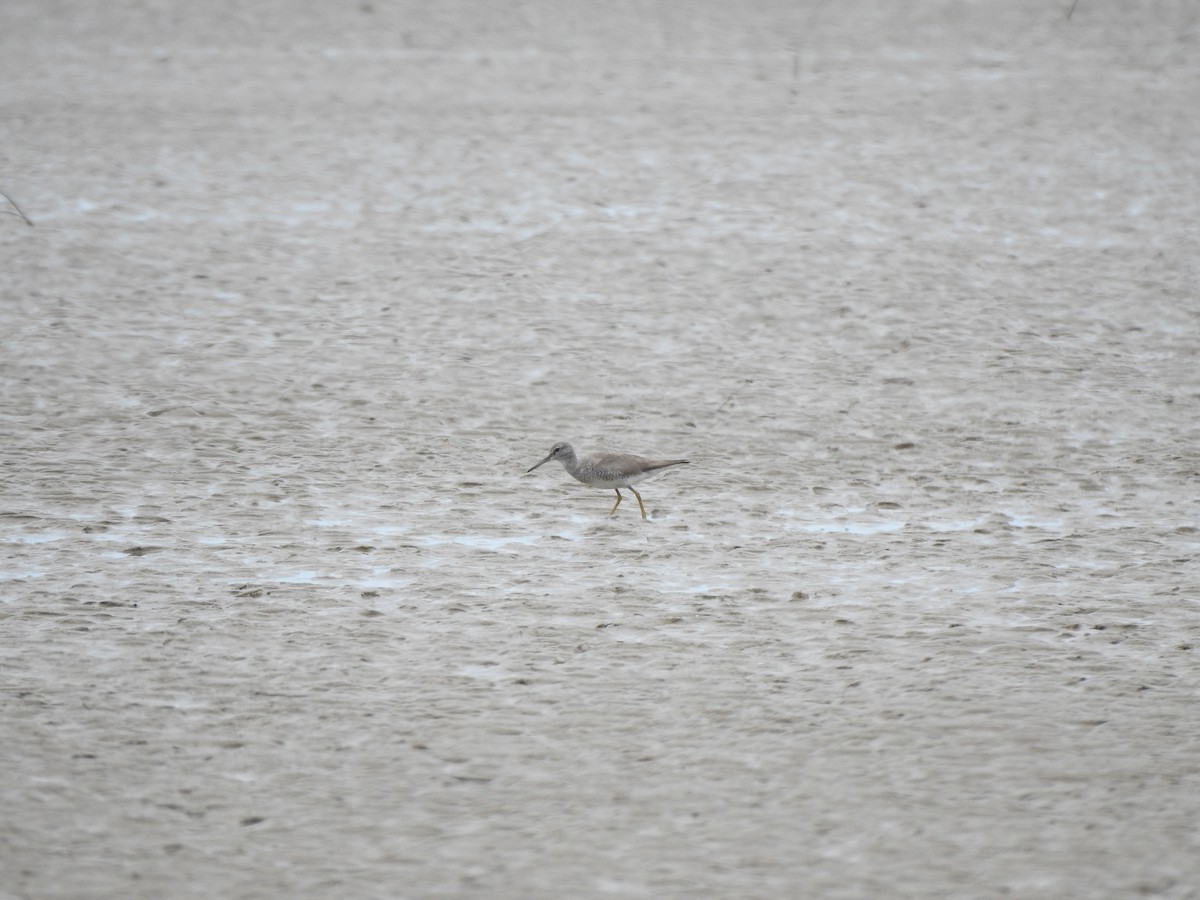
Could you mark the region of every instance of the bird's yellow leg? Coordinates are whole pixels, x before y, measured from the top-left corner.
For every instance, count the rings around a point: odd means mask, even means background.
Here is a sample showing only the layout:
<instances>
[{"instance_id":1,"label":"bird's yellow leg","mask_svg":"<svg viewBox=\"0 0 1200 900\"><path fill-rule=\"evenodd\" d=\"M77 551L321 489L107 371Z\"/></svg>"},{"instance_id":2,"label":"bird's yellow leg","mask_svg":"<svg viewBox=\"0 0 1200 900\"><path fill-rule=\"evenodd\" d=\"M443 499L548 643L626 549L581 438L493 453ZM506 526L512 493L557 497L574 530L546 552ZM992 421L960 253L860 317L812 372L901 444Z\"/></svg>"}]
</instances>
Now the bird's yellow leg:
<instances>
[{"instance_id":1,"label":"bird's yellow leg","mask_svg":"<svg viewBox=\"0 0 1200 900\"><path fill-rule=\"evenodd\" d=\"M632 492L637 500L643 521L647 519L647 515L639 493L631 485L628 489Z\"/></svg>"},{"instance_id":2,"label":"bird's yellow leg","mask_svg":"<svg viewBox=\"0 0 1200 900\"><path fill-rule=\"evenodd\" d=\"M609 513L609 517L612 517L615 513L617 508L622 500L622 496L618 490L614 489L616 493L617 497L616 501L613 506Z\"/></svg>"}]
</instances>

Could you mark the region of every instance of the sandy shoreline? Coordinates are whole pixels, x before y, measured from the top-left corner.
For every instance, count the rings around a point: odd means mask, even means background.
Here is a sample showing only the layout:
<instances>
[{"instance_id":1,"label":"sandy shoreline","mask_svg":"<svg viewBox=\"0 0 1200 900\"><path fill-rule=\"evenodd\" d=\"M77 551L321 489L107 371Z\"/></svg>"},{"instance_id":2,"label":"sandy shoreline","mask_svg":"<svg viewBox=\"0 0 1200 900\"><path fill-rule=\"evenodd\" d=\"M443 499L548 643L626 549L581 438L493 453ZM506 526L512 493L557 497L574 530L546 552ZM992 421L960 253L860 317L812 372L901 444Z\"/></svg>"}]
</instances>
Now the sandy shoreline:
<instances>
[{"instance_id":1,"label":"sandy shoreline","mask_svg":"<svg viewBox=\"0 0 1200 900\"><path fill-rule=\"evenodd\" d=\"M0 362L4 467L0 511L0 747L0 898L537 897L1200 897L1200 669L1200 390L1195 15L1187 4L1084 2L1070 18L1041 4L781 5L700 8L330 4L8 4L3 19L3 189L36 225L0 216ZM551 467L523 475L559 439L693 461L644 486L650 522Z\"/></svg>"}]
</instances>

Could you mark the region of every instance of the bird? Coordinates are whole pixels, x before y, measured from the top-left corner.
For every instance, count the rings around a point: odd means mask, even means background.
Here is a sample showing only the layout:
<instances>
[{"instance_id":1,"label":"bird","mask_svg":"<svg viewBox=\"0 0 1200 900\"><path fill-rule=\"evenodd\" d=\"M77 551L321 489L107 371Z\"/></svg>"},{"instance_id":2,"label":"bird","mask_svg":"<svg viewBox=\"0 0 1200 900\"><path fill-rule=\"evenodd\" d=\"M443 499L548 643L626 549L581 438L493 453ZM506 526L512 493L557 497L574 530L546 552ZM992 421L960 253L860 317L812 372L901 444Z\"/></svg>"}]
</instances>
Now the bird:
<instances>
[{"instance_id":1,"label":"bird","mask_svg":"<svg viewBox=\"0 0 1200 900\"><path fill-rule=\"evenodd\" d=\"M588 486L614 489L617 498L608 516L614 516L623 497L619 488L628 488L637 499L642 519L646 521L647 515L640 495L632 485L669 467L690 463L688 459L673 459L669 460L651 459L628 453L609 452L589 453L579 457L570 443L560 442L555 444L547 456L528 470L527 475L550 460L558 460L572 477Z\"/></svg>"}]
</instances>

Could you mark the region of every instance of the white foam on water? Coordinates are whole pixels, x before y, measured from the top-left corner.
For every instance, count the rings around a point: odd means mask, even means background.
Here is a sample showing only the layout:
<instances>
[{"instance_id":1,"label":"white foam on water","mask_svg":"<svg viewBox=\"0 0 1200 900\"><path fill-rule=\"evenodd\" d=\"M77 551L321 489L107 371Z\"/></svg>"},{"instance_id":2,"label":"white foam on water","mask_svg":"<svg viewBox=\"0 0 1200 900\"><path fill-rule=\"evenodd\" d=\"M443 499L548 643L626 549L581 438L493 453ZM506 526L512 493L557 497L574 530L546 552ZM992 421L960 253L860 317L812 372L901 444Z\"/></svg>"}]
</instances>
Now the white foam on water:
<instances>
[{"instance_id":1,"label":"white foam on water","mask_svg":"<svg viewBox=\"0 0 1200 900\"><path fill-rule=\"evenodd\" d=\"M280 583L297 584L312 584L316 578L319 577L317 572L309 570L302 570L291 575L274 579Z\"/></svg>"},{"instance_id":2,"label":"white foam on water","mask_svg":"<svg viewBox=\"0 0 1200 900\"><path fill-rule=\"evenodd\" d=\"M47 573L43 571L32 570L34 571L0 571L0 581L16 581L40 578L45 577Z\"/></svg>"},{"instance_id":3,"label":"white foam on water","mask_svg":"<svg viewBox=\"0 0 1200 900\"><path fill-rule=\"evenodd\" d=\"M540 539L540 535L527 535L500 537L492 537L481 535L457 535L433 534L413 537L413 542L420 546L429 547L455 545L498 552L513 544L524 545L532 544Z\"/></svg>"},{"instance_id":4,"label":"white foam on water","mask_svg":"<svg viewBox=\"0 0 1200 900\"><path fill-rule=\"evenodd\" d=\"M39 544L57 541L66 538L67 534L63 532L42 532L44 533L18 535L11 541L12 543Z\"/></svg>"}]
</instances>

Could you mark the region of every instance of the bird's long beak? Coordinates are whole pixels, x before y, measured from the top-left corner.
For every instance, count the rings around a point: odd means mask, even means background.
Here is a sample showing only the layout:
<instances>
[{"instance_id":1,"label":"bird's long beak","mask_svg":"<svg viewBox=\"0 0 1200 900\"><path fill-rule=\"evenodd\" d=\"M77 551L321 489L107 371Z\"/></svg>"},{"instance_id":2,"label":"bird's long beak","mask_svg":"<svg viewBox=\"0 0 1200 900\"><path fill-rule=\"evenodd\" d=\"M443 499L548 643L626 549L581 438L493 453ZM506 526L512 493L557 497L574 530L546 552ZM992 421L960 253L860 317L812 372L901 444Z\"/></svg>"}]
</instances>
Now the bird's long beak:
<instances>
[{"instance_id":1,"label":"bird's long beak","mask_svg":"<svg viewBox=\"0 0 1200 900\"><path fill-rule=\"evenodd\" d=\"M532 467L527 471L527 475L533 471L545 463L549 461L555 456L551 453L541 461Z\"/></svg>"}]
</instances>

